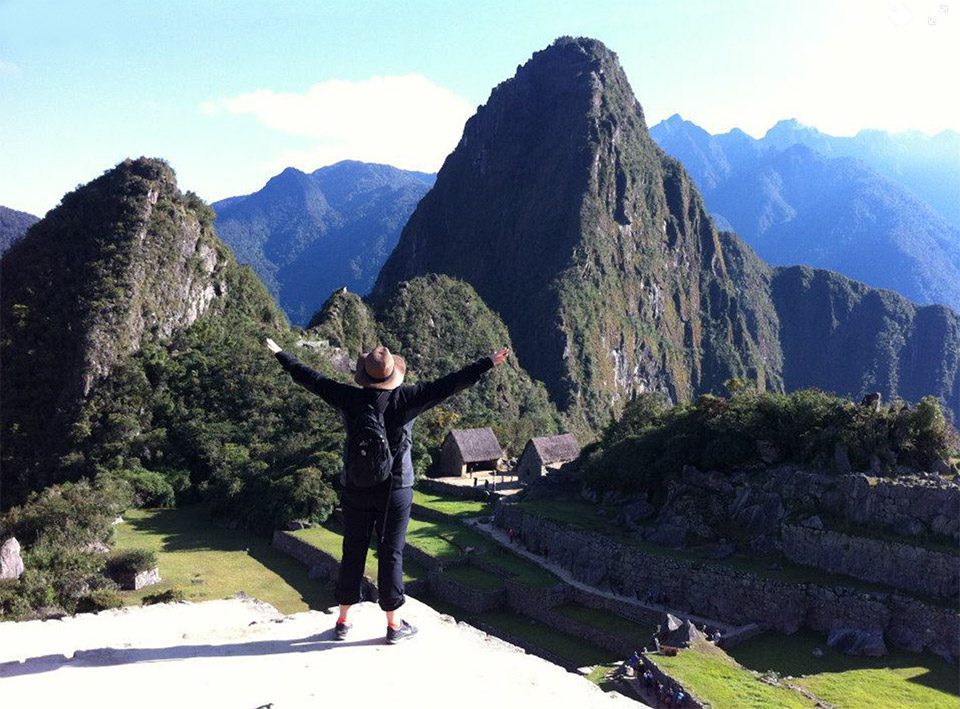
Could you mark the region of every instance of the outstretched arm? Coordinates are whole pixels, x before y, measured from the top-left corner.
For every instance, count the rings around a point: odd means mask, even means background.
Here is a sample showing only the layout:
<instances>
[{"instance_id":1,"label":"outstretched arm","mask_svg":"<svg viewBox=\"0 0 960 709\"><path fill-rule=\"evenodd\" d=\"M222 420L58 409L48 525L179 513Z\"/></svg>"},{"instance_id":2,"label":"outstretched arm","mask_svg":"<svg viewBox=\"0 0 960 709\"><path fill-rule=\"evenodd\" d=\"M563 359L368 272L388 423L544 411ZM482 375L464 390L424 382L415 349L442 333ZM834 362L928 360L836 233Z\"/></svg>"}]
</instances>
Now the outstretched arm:
<instances>
[{"instance_id":1,"label":"outstretched arm","mask_svg":"<svg viewBox=\"0 0 960 709\"><path fill-rule=\"evenodd\" d=\"M267 346L274 354L285 370L290 373L294 381L318 396L335 408L342 409L347 397L351 395L353 387L340 383L328 378L300 361L295 356L283 351L272 339L267 338L266 342Z\"/></svg>"},{"instance_id":2,"label":"outstretched arm","mask_svg":"<svg viewBox=\"0 0 960 709\"><path fill-rule=\"evenodd\" d=\"M408 421L453 395L468 388L477 382L486 371L504 362L509 354L508 348L503 348L487 356L482 358L458 371L454 372L434 381L401 387L400 394L400 401L404 411L404 418Z\"/></svg>"}]
</instances>

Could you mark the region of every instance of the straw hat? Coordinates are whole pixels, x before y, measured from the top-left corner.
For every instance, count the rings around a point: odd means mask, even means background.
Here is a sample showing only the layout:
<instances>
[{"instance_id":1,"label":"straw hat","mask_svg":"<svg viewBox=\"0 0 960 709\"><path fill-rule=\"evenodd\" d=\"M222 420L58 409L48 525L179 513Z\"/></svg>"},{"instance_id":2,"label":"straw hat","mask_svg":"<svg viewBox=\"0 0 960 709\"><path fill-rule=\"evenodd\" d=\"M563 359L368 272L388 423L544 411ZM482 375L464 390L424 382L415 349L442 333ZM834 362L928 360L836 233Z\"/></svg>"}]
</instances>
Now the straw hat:
<instances>
[{"instance_id":1,"label":"straw hat","mask_svg":"<svg viewBox=\"0 0 960 709\"><path fill-rule=\"evenodd\" d=\"M382 345L365 354L361 353L358 359L354 379L360 386L385 390L392 390L399 386L403 381L406 369L406 362L401 356L391 354L388 348Z\"/></svg>"}]
</instances>

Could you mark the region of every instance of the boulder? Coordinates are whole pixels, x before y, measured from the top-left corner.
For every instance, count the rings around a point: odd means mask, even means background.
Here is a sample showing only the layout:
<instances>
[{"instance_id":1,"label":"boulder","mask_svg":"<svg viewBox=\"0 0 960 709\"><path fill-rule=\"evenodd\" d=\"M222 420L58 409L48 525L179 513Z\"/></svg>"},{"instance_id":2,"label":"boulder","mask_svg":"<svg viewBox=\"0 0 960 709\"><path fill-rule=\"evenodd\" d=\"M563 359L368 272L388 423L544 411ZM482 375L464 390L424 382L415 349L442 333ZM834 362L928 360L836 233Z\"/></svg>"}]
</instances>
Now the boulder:
<instances>
[{"instance_id":1,"label":"boulder","mask_svg":"<svg viewBox=\"0 0 960 709\"><path fill-rule=\"evenodd\" d=\"M824 525L819 515L814 515L801 522L801 526L811 529L818 530L824 530Z\"/></svg>"},{"instance_id":2,"label":"boulder","mask_svg":"<svg viewBox=\"0 0 960 709\"><path fill-rule=\"evenodd\" d=\"M667 633L662 644L676 647L687 647L693 642L697 640L705 640L707 636L686 618L678 628Z\"/></svg>"},{"instance_id":3,"label":"boulder","mask_svg":"<svg viewBox=\"0 0 960 709\"><path fill-rule=\"evenodd\" d=\"M114 579L123 590L138 590L147 586L158 583L162 580L160 576L158 567L138 572L121 572L116 574Z\"/></svg>"},{"instance_id":4,"label":"boulder","mask_svg":"<svg viewBox=\"0 0 960 709\"><path fill-rule=\"evenodd\" d=\"M666 613L664 622L661 625L664 632L669 634L678 630L682 627L683 621L670 613Z\"/></svg>"},{"instance_id":5,"label":"boulder","mask_svg":"<svg viewBox=\"0 0 960 709\"><path fill-rule=\"evenodd\" d=\"M19 579L24 570L24 565L20 553L21 546L15 537L10 537L0 547L0 579Z\"/></svg>"},{"instance_id":6,"label":"boulder","mask_svg":"<svg viewBox=\"0 0 960 709\"><path fill-rule=\"evenodd\" d=\"M887 649L883 637L883 631L879 628L872 628L866 629L845 627L835 625L828 636L827 645L832 648L847 655L858 656L879 657L887 655Z\"/></svg>"}]
</instances>

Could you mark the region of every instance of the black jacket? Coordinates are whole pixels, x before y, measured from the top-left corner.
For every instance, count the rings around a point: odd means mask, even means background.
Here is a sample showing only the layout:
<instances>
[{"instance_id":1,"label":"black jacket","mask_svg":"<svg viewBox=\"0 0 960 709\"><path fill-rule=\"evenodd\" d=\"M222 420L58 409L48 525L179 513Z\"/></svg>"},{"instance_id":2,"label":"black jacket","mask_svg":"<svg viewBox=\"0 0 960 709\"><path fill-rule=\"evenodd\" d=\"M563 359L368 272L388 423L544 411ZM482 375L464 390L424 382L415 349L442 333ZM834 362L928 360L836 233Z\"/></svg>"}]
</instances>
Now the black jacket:
<instances>
[{"instance_id":1,"label":"black jacket","mask_svg":"<svg viewBox=\"0 0 960 709\"><path fill-rule=\"evenodd\" d=\"M394 452L393 489L412 486L414 478L411 454L412 428L417 416L455 394L475 384L483 374L495 365L489 356L482 358L458 371L431 382L401 386L389 391L353 386L334 381L309 367L287 352L276 352L276 357L296 382L310 391L341 412L346 425L349 416L380 396L388 397L384 413L387 434ZM341 484L345 485L345 474L341 471Z\"/></svg>"}]
</instances>

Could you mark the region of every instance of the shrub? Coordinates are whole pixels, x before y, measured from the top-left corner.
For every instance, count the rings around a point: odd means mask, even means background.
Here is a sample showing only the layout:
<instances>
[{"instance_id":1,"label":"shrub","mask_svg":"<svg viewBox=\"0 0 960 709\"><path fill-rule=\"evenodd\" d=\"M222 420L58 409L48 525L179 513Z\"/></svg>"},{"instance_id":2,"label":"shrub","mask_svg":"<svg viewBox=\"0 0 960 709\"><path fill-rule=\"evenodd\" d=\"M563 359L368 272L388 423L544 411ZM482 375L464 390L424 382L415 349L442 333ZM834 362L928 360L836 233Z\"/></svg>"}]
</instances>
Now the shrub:
<instances>
[{"instance_id":1,"label":"shrub","mask_svg":"<svg viewBox=\"0 0 960 709\"><path fill-rule=\"evenodd\" d=\"M172 588L164 591L146 595L142 600L142 605L149 605L163 603L177 603L185 600L185 593L180 589L176 588Z\"/></svg>"},{"instance_id":2,"label":"shrub","mask_svg":"<svg viewBox=\"0 0 960 709\"><path fill-rule=\"evenodd\" d=\"M173 507L175 503L175 489L163 474L137 466L132 468L122 469L113 473L130 484L133 492L134 502L138 507Z\"/></svg>"},{"instance_id":3,"label":"shrub","mask_svg":"<svg viewBox=\"0 0 960 709\"><path fill-rule=\"evenodd\" d=\"M899 401L873 409L814 389L800 390L788 394L756 393L745 387L732 387L736 393L729 398L705 394L694 403L661 410L654 401L638 398L625 409L622 419L609 425L597 453L588 456L583 475L585 482L599 491L646 492L656 495L665 490L663 482L689 464L701 469L726 472L769 464L760 455L773 456L772 462L790 462L824 468L832 467L838 445L845 445L853 469L866 470L879 461L891 473L900 465L915 469L926 469L936 461L946 459L957 446L957 436L936 399L928 396L912 408Z\"/></svg>"},{"instance_id":4,"label":"shrub","mask_svg":"<svg viewBox=\"0 0 960 709\"><path fill-rule=\"evenodd\" d=\"M113 554L107 563L107 569L111 576L124 573L137 573L149 570L157 566L157 556L155 552L143 549L131 549Z\"/></svg>"},{"instance_id":5,"label":"shrub","mask_svg":"<svg viewBox=\"0 0 960 709\"><path fill-rule=\"evenodd\" d=\"M95 591L79 599L76 608L76 613L95 613L104 610L122 607L123 602L116 590L103 588Z\"/></svg>"}]
</instances>

